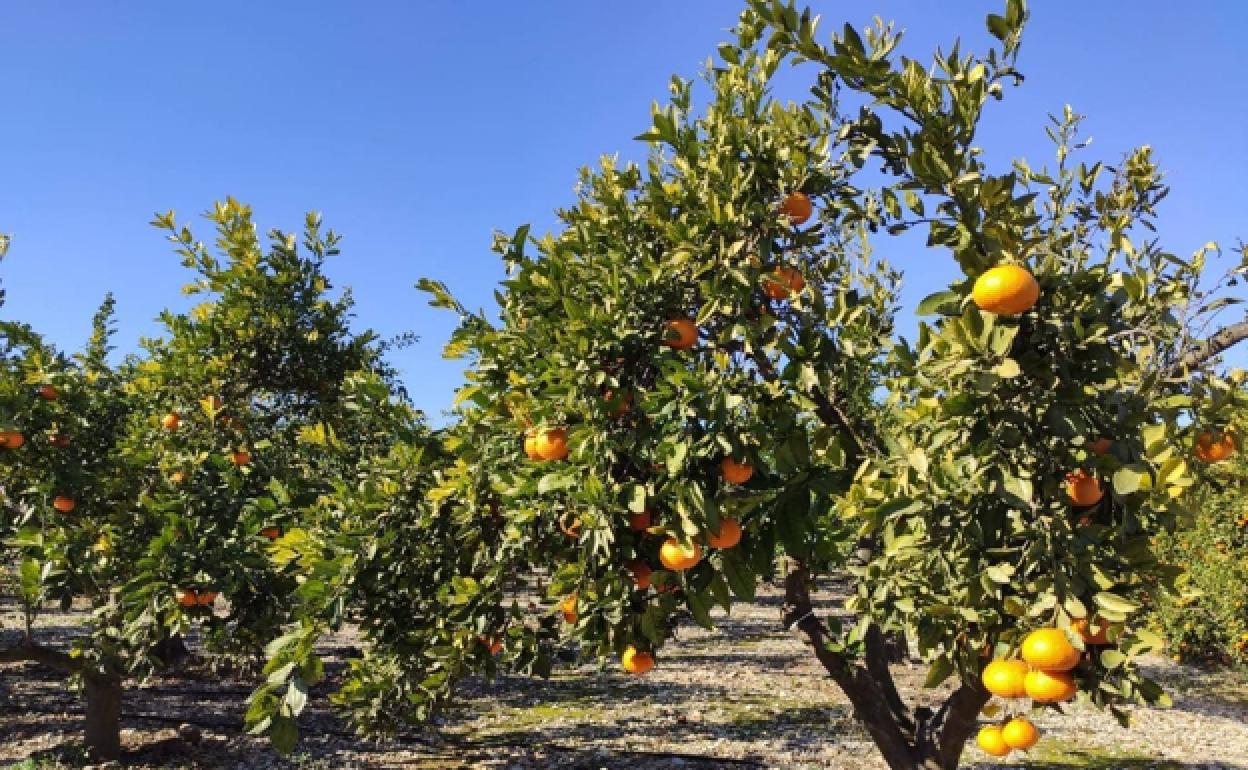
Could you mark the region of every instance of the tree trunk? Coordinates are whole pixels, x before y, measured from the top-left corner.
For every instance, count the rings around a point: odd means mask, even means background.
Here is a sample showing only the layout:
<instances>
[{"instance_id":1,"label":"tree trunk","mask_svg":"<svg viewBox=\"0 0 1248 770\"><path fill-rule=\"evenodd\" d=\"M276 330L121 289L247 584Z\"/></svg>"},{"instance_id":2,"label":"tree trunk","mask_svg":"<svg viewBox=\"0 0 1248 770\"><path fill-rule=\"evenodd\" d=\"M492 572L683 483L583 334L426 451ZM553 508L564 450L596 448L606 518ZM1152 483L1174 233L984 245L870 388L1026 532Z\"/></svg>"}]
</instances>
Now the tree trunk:
<instances>
[{"instance_id":1,"label":"tree trunk","mask_svg":"<svg viewBox=\"0 0 1248 770\"><path fill-rule=\"evenodd\" d=\"M120 720L122 689L121 679L115 676L86 673L84 677L86 704L85 727L85 742L89 756L96 761L116 760L120 758Z\"/></svg>"},{"instance_id":2,"label":"tree trunk","mask_svg":"<svg viewBox=\"0 0 1248 770\"><path fill-rule=\"evenodd\" d=\"M871 626L865 638L865 655L862 663L829 646L832 640L826 627L814 614L809 594L810 575L805 566L798 562L786 578L785 625L801 630L808 638L817 658L853 705L855 718L862 724L891 770L956 770L966 742L975 728L978 713L991 697L976 681L961 684L935 712L927 708L909 709L899 695L888 667L888 643L879 627Z\"/></svg>"}]
</instances>

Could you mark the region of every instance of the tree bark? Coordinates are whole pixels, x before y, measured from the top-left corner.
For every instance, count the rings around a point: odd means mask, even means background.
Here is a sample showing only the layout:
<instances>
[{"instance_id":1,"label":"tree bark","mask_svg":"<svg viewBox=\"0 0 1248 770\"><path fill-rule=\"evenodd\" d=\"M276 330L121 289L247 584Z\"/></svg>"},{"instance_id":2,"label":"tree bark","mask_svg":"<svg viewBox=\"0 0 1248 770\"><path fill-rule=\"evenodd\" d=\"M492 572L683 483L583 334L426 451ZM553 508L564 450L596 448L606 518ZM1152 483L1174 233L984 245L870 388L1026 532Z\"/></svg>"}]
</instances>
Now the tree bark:
<instances>
[{"instance_id":1,"label":"tree bark","mask_svg":"<svg viewBox=\"0 0 1248 770\"><path fill-rule=\"evenodd\" d=\"M84 679L86 701L85 724L85 743L89 756L96 761L116 760L120 758L120 724L122 689L121 679L117 676L86 673Z\"/></svg>"},{"instance_id":2,"label":"tree bark","mask_svg":"<svg viewBox=\"0 0 1248 770\"><path fill-rule=\"evenodd\" d=\"M1169 373L1171 377L1181 375L1184 369L1189 369L1200 365L1209 359L1218 355L1242 341L1248 338L1248 319L1222 328L1206 339L1191 346L1179 359Z\"/></svg>"}]
</instances>

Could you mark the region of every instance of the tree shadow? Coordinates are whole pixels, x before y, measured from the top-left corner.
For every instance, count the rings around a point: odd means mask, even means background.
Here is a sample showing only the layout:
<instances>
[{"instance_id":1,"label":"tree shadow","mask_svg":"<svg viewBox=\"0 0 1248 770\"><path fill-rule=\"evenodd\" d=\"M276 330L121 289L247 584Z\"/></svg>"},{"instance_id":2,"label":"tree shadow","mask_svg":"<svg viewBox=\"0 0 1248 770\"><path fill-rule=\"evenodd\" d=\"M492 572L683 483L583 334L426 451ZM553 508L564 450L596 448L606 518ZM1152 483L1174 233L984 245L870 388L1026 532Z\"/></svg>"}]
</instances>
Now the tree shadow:
<instances>
[{"instance_id":1,"label":"tree shadow","mask_svg":"<svg viewBox=\"0 0 1248 770\"><path fill-rule=\"evenodd\" d=\"M1049 759L1006 764L985 762L968 765L968 770L1009 770L1020 767L1037 770L1248 770L1248 765L1217 762L1189 762L1134 756L1108 756L1103 750L1069 747L1063 749L1064 756L1060 759Z\"/></svg>"}]
</instances>

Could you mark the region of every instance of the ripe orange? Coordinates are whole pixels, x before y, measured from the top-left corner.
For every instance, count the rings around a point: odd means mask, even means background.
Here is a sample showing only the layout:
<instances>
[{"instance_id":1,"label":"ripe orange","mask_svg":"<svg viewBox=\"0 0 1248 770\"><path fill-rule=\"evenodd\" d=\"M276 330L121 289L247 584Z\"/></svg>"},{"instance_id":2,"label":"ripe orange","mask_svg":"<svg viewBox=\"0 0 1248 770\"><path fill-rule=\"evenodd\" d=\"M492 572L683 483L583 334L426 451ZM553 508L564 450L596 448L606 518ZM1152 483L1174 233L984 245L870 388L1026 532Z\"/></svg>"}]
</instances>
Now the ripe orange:
<instances>
[{"instance_id":1,"label":"ripe orange","mask_svg":"<svg viewBox=\"0 0 1248 770\"><path fill-rule=\"evenodd\" d=\"M631 674L642 675L652 670L655 664L653 657L651 653L637 650L634 646L630 645L623 653L621 659L623 669Z\"/></svg>"},{"instance_id":2,"label":"ripe orange","mask_svg":"<svg viewBox=\"0 0 1248 770\"><path fill-rule=\"evenodd\" d=\"M67 496L58 496L53 499L52 505L54 509L63 513L69 513L75 510L76 506L76 502L71 498Z\"/></svg>"},{"instance_id":3,"label":"ripe orange","mask_svg":"<svg viewBox=\"0 0 1248 770\"><path fill-rule=\"evenodd\" d=\"M21 447L25 442L24 436L19 431L9 430L0 432L0 447L11 449L16 449Z\"/></svg>"},{"instance_id":4,"label":"ripe orange","mask_svg":"<svg viewBox=\"0 0 1248 770\"><path fill-rule=\"evenodd\" d=\"M1079 662L1079 652L1069 641L1064 631L1056 628L1043 628L1031 632L1024 640L1021 647L1022 659L1036 669L1051 672L1069 671Z\"/></svg>"},{"instance_id":5,"label":"ripe orange","mask_svg":"<svg viewBox=\"0 0 1248 770\"><path fill-rule=\"evenodd\" d=\"M987 725L980 730L977 736L977 743L981 750L992 756L1002 757L1008 754L1010 750L1003 737L1001 727L997 725Z\"/></svg>"},{"instance_id":6,"label":"ripe orange","mask_svg":"<svg viewBox=\"0 0 1248 770\"><path fill-rule=\"evenodd\" d=\"M783 200L780 207L780 211L789 221L793 225L800 225L808 221L813 212L813 205L809 197L804 193L799 191L788 194Z\"/></svg>"},{"instance_id":7,"label":"ripe orange","mask_svg":"<svg viewBox=\"0 0 1248 770\"><path fill-rule=\"evenodd\" d=\"M1109 644L1107 636L1108 624L1095 616L1091 620L1084 618L1079 618L1072 621L1071 629L1081 637L1085 644L1098 645Z\"/></svg>"},{"instance_id":8,"label":"ripe orange","mask_svg":"<svg viewBox=\"0 0 1248 770\"><path fill-rule=\"evenodd\" d=\"M537 450L537 438L536 434L530 431L525 435L523 443L523 449L527 457L531 460L541 461L543 459Z\"/></svg>"},{"instance_id":9,"label":"ripe orange","mask_svg":"<svg viewBox=\"0 0 1248 770\"><path fill-rule=\"evenodd\" d=\"M503 648L503 643L500 639L483 636L479 636L478 639L489 651L491 655L497 655Z\"/></svg>"},{"instance_id":10,"label":"ripe orange","mask_svg":"<svg viewBox=\"0 0 1248 770\"><path fill-rule=\"evenodd\" d=\"M549 461L564 460L568 455L567 432L566 428L557 428L538 433L534 447L538 455L543 459Z\"/></svg>"},{"instance_id":11,"label":"ripe orange","mask_svg":"<svg viewBox=\"0 0 1248 770\"><path fill-rule=\"evenodd\" d=\"M647 590L652 584L651 578L654 570L642 559L636 559L629 562L626 567L632 574L635 587L640 590Z\"/></svg>"},{"instance_id":12,"label":"ripe orange","mask_svg":"<svg viewBox=\"0 0 1248 770\"><path fill-rule=\"evenodd\" d=\"M1198 436L1194 450L1196 457L1204 462L1215 463L1228 459L1236 450L1236 442L1234 437L1230 432L1212 431L1205 431Z\"/></svg>"},{"instance_id":13,"label":"ripe orange","mask_svg":"<svg viewBox=\"0 0 1248 770\"><path fill-rule=\"evenodd\" d=\"M573 593L564 598L560 603L559 608L566 623L574 623L578 620L577 605L577 594Z\"/></svg>"},{"instance_id":14,"label":"ripe orange","mask_svg":"<svg viewBox=\"0 0 1248 770\"><path fill-rule=\"evenodd\" d=\"M763 291L770 298L774 300L782 300L787 298L793 293L800 292L806 284L804 278L798 270L785 266L776 268L772 273L763 277L762 282Z\"/></svg>"},{"instance_id":15,"label":"ripe orange","mask_svg":"<svg viewBox=\"0 0 1248 770\"><path fill-rule=\"evenodd\" d=\"M744 484L750 479L753 473L753 468L748 462L738 462L729 457L724 457L721 463L721 470L723 477L727 482L735 484Z\"/></svg>"},{"instance_id":16,"label":"ripe orange","mask_svg":"<svg viewBox=\"0 0 1248 770\"><path fill-rule=\"evenodd\" d=\"M691 348L696 344L698 337L698 329L692 320L684 318L668 320L665 324L663 343L676 350L683 350Z\"/></svg>"},{"instance_id":17,"label":"ripe orange","mask_svg":"<svg viewBox=\"0 0 1248 770\"><path fill-rule=\"evenodd\" d=\"M175 485L182 484L185 480L188 474L184 471L180 470L172 473L169 477L170 482Z\"/></svg>"},{"instance_id":18,"label":"ripe orange","mask_svg":"<svg viewBox=\"0 0 1248 770\"><path fill-rule=\"evenodd\" d=\"M1019 315L1030 309L1039 298L1040 288L1034 277L1025 267L1007 264L994 267L981 274L975 282L972 291L973 302L982 310L1000 315Z\"/></svg>"},{"instance_id":19,"label":"ripe orange","mask_svg":"<svg viewBox=\"0 0 1248 770\"><path fill-rule=\"evenodd\" d=\"M276 526L267 526L260 530L258 534L261 536L271 540L277 539L281 534L280 528Z\"/></svg>"},{"instance_id":20,"label":"ripe orange","mask_svg":"<svg viewBox=\"0 0 1248 770\"><path fill-rule=\"evenodd\" d=\"M199 606L210 606L215 600L218 595L218 593L214 591L204 591L196 593L196 601Z\"/></svg>"},{"instance_id":21,"label":"ripe orange","mask_svg":"<svg viewBox=\"0 0 1248 770\"><path fill-rule=\"evenodd\" d=\"M1082 469L1078 469L1067 476L1066 485L1067 495L1075 506L1086 507L1094 505L1102 499L1103 493L1099 479L1095 476Z\"/></svg>"},{"instance_id":22,"label":"ripe orange","mask_svg":"<svg viewBox=\"0 0 1248 770\"><path fill-rule=\"evenodd\" d=\"M729 518L721 518L718 534L707 532L707 543L712 547L722 549L732 548L740 542L742 535L742 529L738 522Z\"/></svg>"},{"instance_id":23,"label":"ripe orange","mask_svg":"<svg viewBox=\"0 0 1248 770\"><path fill-rule=\"evenodd\" d=\"M1005 724L1001 731L1001 736L1008 747L1012 749L1025 750L1032 748L1038 741L1040 735L1038 729L1028 719L1021 717L1015 717Z\"/></svg>"},{"instance_id":24,"label":"ripe orange","mask_svg":"<svg viewBox=\"0 0 1248 770\"><path fill-rule=\"evenodd\" d=\"M682 571L687 570L698 564L702 557L702 549L698 544L694 543L687 545L683 545L674 538L668 538L660 548L660 560L664 567L673 571Z\"/></svg>"},{"instance_id":25,"label":"ripe orange","mask_svg":"<svg viewBox=\"0 0 1248 770\"><path fill-rule=\"evenodd\" d=\"M49 436L49 442L52 446L60 449L64 449L69 447L71 443L69 436L59 433L54 433Z\"/></svg>"},{"instance_id":26,"label":"ripe orange","mask_svg":"<svg viewBox=\"0 0 1248 770\"><path fill-rule=\"evenodd\" d=\"M166 430L173 431L178 429L180 425L180 415L176 412L171 412L162 418L161 423L162 427Z\"/></svg>"},{"instance_id":27,"label":"ripe orange","mask_svg":"<svg viewBox=\"0 0 1248 770\"><path fill-rule=\"evenodd\" d=\"M652 516L651 511L647 509L640 513L628 513L630 531L643 531L649 528L652 523Z\"/></svg>"},{"instance_id":28,"label":"ripe orange","mask_svg":"<svg viewBox=\"0 0 1248 770\"><path fill-rule=\"evenodd\" d=\"M1089 446L1090 451L1091 451L1098 456L1104 456L1110 451L1113 445L1112 441L1109 438L1101 437L1092 442Z\"/></svg>"},{"instance_id":29,"label":"ripe orange","mask_svg":"<svg viewBox=\"0 0 1248 770\"><path fill-rule=\"evenodd\" d=\"M59 397L59 393L55 387L49 384L44 384L39 387L38 391L38 395L45 400L52 401L56 401Z\"/></svg>"},{"instance_id":30,"label":"ripe orange","mask_svg":"<svg viewBox=\"0 0 1248 770\"><path fill-rule=\"evenodd\" d=\"M1054 703L1068 701L1074 698L1077 690L1072 674L1068 671L1059 671L1051 672L1040 670L1033 670L1026 675L1024 683L1026 695L1038 703Z\"/></svg>"},{"instance_id":31,"label":"ripe orange","mask_svg":"<svg viewBox=\"0 0 1248 770\"><path fill-rule=\"evenodd\" d=\"M246 450L239 449L231 454L231 462L237 466L244 466L250 464L252 458L250 453Z\"/></svg>"},{"instance_id":32,"label":"ripe orange","mask_svg":"<svg viewBox=\"0 0 1248 770\"><path fill-rule=\"evenodd\" d=\"M193 607L197 605L198 599L196 592L192 589L175 589L175 598L178 604L184 607Z\"/></svg>"},{"instance_id":33,"label":"ripe orange","mask_svg":"<svg viewBox=\"0 0 1248 770\"><path fill-rule=\"evenodd\" d=\"M981 679L984 686L991 694L1004 698L1019 698L1025 694L1024 685L1024 679L1028 671L1028 666L1024 661L1013 659L992 661L984 668Z\"/></svg>"}]
</instances>

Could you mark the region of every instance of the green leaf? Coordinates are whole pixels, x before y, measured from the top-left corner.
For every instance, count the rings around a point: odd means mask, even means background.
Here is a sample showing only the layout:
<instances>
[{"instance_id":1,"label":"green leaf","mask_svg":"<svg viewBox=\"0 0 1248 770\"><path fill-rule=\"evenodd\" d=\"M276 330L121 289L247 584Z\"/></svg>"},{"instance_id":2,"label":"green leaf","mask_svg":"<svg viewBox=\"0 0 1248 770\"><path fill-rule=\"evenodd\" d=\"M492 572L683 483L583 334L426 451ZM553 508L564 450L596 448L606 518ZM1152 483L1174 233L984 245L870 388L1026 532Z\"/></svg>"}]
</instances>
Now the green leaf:
<instances>
[{"instance_id":1,"label":"green leaf","mask_svg":"<svg viewBox=\"0 0 1248 770\"><path fill-rule=\"evenodd\" d=\"M942 656L933 661L925 679L923 686L928 689L935 688L946 680L954 671L954 667L948 658Z\"/></svg>"},{"instance_id":2,"label":"green leaf","mask_svg":"<svg viewBox=\"0 0 1248 770\"><path fill-rule=\"evenodd\" d=\"M1129 467L1123 467L1114 473L1112 481L1115 492L1120 495L1128 495L1138 491L1145 475Z\"/></svg>"},{"instance_id":3,"label":"green leaf","mask_svg":"<svg viewBox=\"0 0 1248 770\"><path fill-rule=\"evenodd\" d=\"M915 314L920 317L938 314L943 315L957 315L962 298L960 294L950 290L942 290L929 295L920 302L915 310Z\"/></svg>"},{"instance_id":4,"label":"green leaf","mask_svg":"<svg viewBox=\"0 0 1248 770\"><path fill-rule=\"evenodd\" d=\"M293 751L297 744L299 734L297 725L291 717L278 715L273 717L269 734L270 740L274 749L281 754L288 754Z\"/></svg>"}]
</instances>

